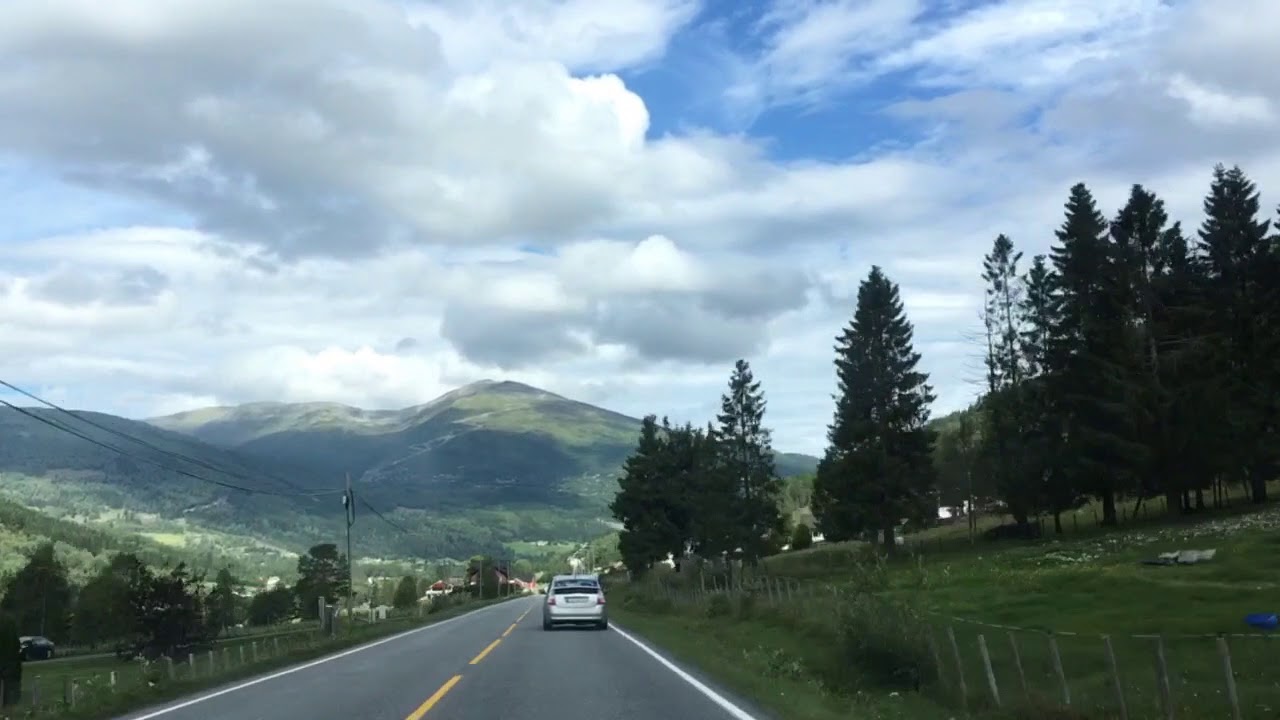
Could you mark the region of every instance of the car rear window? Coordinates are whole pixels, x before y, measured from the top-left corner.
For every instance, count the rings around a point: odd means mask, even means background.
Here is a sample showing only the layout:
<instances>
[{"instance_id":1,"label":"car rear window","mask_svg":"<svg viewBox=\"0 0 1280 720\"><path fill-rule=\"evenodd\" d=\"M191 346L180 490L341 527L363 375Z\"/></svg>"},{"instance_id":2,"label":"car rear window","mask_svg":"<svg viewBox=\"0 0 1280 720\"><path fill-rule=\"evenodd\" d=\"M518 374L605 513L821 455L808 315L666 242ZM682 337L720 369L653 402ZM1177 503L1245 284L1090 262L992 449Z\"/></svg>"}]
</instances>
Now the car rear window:
<instances>
[{"instance_id":1,"label":"car rear window","mask_svg":"<svg viewBox=\"0 0 1280 720\"><path fill-rule=\"evenodd\" d=\"M552 588L555 595L578 594L597 594L599 585L584 583L574 584L557 585Z\"/></svg>"}]
</instances>

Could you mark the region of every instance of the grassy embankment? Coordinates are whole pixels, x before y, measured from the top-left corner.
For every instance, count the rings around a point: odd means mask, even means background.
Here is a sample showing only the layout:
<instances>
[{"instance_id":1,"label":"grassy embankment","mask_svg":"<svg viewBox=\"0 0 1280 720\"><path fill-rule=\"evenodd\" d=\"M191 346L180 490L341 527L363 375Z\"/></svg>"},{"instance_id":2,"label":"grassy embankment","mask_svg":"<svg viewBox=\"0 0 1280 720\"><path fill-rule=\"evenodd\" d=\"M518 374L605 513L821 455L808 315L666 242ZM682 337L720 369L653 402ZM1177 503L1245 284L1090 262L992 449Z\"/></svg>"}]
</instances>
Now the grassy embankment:
<instances>
[{"instance_id":1,"label":"grassy embankment","mask_svg":"<svg viewBox=\"0 0 1280 720\"><path fill-rule=\"evenodd\" d=\"M30 717L33 710L38 710L38 717L77 720L107 718L243 678L255 676L410 629L433 623L511 598L480 601L463 599L439 604L434 611L411 612L371 624L358 621L345 631L340 627L335 637L324 636L316 627L301 632L238 638L219 643L215 649L173 664L171 676L168 662L121 662L113 657L96 657L48 663L38 662L25 664L22 704L0 710L0 720Z\"/></svg>"},{"instance_id":2,"label":"grassy embankment","mask_svg":"<svg viewBox=\"0 0 1280 720\"><path fill-rule=\"evenodd\" d=\"M1243 622L1245 614L1280 610L1280 507L1250 508L1236 498L1232 508L1192 519L1140 518L1110 532L1095 526L1088 506L1064 523L1067 535L1035 542L969 542L965 526L936 528L909 538L912 552L882 565L863 543L840 543L770 557L755 575L756 592L706 593L697 579L661 574L630 587L619 585L614 607L617 619L787 719L948 717L964 707L980 717L1119 718L1119 697L1109 669L1103 636L1109 636L1129 719L1162 717L1155 648L1162 643L1171 697L1179 718L1232 717L1216 634L1225 633L1243 718L1280 716L1280 636L1268 637ZM1140 562L1170 550L1216 548L1214 560L1195 566L1153 567ZM986 643L1001 703L997 709L979 647L979 634ZM1050 630L1059 650L1070 701L1068 705L1051 656ZM962 699L948 629L954 633L967 692Z\"/></svg>"}]
</instances>

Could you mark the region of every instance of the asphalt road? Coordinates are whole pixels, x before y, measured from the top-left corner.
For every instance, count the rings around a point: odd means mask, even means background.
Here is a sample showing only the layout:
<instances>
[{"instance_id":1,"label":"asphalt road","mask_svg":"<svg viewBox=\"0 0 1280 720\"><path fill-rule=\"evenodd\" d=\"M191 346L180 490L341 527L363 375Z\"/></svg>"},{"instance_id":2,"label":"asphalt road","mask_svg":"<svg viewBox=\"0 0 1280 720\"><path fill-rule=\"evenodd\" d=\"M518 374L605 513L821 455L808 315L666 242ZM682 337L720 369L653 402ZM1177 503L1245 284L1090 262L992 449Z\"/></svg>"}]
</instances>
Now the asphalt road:
<instances>
[{"instance_id":1,"label":"asphalt road","mask_svg":"<svg viewBox=\"0 0 1280 720\"><path fill-rule=\"evenodd\" d=\"M540 596L507 602L247 681L208 691L184 700L123 716L120 720L503 720L527 715L615 720L767 720L764 716L676 664L623 628L541 630Z\"/></svg>"}]
</instances>

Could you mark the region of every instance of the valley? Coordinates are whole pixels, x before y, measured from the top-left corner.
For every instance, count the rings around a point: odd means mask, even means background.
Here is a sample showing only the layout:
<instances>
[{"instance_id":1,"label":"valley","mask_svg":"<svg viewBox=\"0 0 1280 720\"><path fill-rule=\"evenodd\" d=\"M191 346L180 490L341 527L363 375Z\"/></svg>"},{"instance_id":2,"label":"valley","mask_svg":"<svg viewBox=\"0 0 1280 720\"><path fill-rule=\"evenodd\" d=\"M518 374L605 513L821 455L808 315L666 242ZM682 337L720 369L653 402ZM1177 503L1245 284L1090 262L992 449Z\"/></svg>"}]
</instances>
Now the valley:
<instances>
[{"instance_id":1,"label":"valley","mask_svg":"<svg viewBox=\"0 0 1280 720\"><path fill-rule=\"evenodd\" d=\"M483 381L453 391L425 404L398 410L367 410L331 403L260 403L202 409L140 421L78 410L74 416L52 409L0 410L0 499L37 521L51 539L59 540L73 526L98 535L76 547L125 546L207 567L229 562L250 577L289 574L299 553L315 542L342 539L344 531L341 490L349 473L357 498L353 553L357 563L396 558L425 563L477 554L555 562L570 548L617 530L606 507L614 494L618 469L633 447L640 420L514 382ZM779 474L811 473L817 458L779 452ZM34 531L10 535L6 548L28 549L44 534Z\"/></svg>"}]
</instances>

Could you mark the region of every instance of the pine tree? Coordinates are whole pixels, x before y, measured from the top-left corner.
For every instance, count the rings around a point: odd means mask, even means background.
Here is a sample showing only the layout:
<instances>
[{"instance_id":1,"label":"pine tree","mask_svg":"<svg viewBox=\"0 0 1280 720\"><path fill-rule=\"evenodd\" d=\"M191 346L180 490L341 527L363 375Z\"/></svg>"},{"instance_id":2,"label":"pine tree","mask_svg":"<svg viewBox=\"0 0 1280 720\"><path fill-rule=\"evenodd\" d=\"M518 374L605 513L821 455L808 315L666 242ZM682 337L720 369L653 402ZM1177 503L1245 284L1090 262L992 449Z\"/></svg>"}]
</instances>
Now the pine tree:
<instances>
[{"instance_id":1,"label":"pine tree","mask_svg":"<svg viewBox=\"0 0 1280 720\"><path fill-rule=\"evenodd\" d=\"M689 426L674 429L665 418L659 427L655 415L644 418L636 451L626 461L618 492L610 506L615 518L624 525L619 538L619 550L624 562L633 573L641 574L655 562L672 555L680 559L690 548L693 540L694 506L710 496L698 493L697 485L700 475L698 464L703 461L702 437Z\"/></svg>"},{"instance_id":2,"label":"pine tree","mask_svg":"<svg viewBox=\"0 0 1280 720\"><path fill-rule=\"evenodd\" d=\"M1025 417L1021 443L1026 460L1028 477L1037 485L1041 504L1054 518L1055 533L1062 534L1061 513L1079 506L1082 499L1070 476L1059 468L1063 450L1065 428L1061 409L1056 400L1050 362L1050 341L1057 323L1056 312L1058 307L1056 278L1047 263L1045 255L1037 255L1021 280L1023 292L1020 308L1022 327L1019 342L1026 375L1023 391Z\"/></svg>"},{"instance_id":3,"label":"pine tree","mask_svg":"<svg viewBox=\"0 0 1280 720\"><path fill-rule=\"evenodd\" d=\"M724 473L736 484L731 506L736 532L736 550L740 549L742 559L752 565L766 553L770 534L782 531L782 521L778 501L782 485L776 471L770 431L763 425L766 403L760 382L755 379L747 361L739 358L730 377L728 392L723 395L714 436L719 452L718 472Z\"/></svg>"},{"instance_id":4,"label":"pine tree","mask_svg":"<svg viewBox=\"0 0 1280 720\"><path fill-rule=\"evenodd\" d=\"M1132 485L1137 472L1133 466L1147 449L1134 441L1128 410L1131 390L1125 364L1132 355L1125 267L1108 238L1109 224L1098 210L1091 193L1082 183L1071 187L1064 223L1056 233L1058 242L1049 252L1058 286L1047 355L1051 392L1065 422L1065 445L1060 464L1066 482L1101 499L1104 525L1118 524L1117 496Z\"/></svg>"},{"instance_id":5,"label":"pine tree","mask_svg":"<svg viewBox=\"0 0 1280 720\"><path fill-rule=\"evenodd\" d=\"M1214 368L1224 380L1225 400L1219 420L1232 431L1234 440L1229 447L1230 457L1224 458L1223 473L1248 482L1254 503L1265 502L1277 451L1266 443L1276 420L1276 401L1268 386L1275 372L1275 327L1268 327L1268 319L1274 312L1275 289L1269 276L1274 258L1274 242L1269 236L1269 221L1260 219L1259 196L1255 186L1238 166L1228 170L1219 164L1215 168L1210 191L1204 202L1205 218L1199 232L1199 249L1207 269L1207 298L1212 309L1210 332L1219 351Z\"/></svg>"},{"instance_id":6,"label":"pine tree","mask_svg":"<svg viewBox=\"0 0 1280 720\"><path fill-rule=\"evenodd\" d=\"M1140 185L1133 185L1128 201L1111 224L1111 236L1119 257L1124 258L1131 286L1129 295L1135 336L1131 381L1137 390L1130 412L1142 441L1148 448L1138 479L1139 503L1163 491L1174 509L1185 479L1181 471L1186 465L1187 446L1174 440L1172 409L1178 388L1167 384L1168 375L1163 368L1169 364L1177 340L1169 335L1168 303L1174 299L1169 292L1173 262L1185 264L1186 256L1180 225L1169 226L1163 201Z\"/></svg>"},{"instance_id":7,"label":"pine tree","mask_svg":"<svg viewBox=\"0 0 1280 720\"><path fill-rule=\"evenodd\" d=\"M222 568L218 573L215 579L215 585L207 600L207 614L206 618L210 629L215 634L236 623L237 606L238 602L236 592L239 583L232 575L228 568Z\"/></svg>"},{"instance_id":8,"label":"pine tree","mask_svg":"<svg viewBox=\"0 0 1280 720\"><path fill-rule=\"evenodd\" d=\"M9 578L0 601L0 611L10 614L26 632L33 632L47 637L56 642L64 641L69 633L72 592L67 576L66 566L57 558L53 543L45 543L36 547L25 565Z\"/></svg>"},{"instance_id":9,"label":"pine tree","mask_svg":"<svg viewBox=\"0 0 1280 720\"><path fill-rule=\"evenodd\" d=\"M877 265L860 285L854 319L836 340L838 392L834 417L828 433L829 445L819 465L815 481L813 510L819 528L829 540L851 539L868 530L879 530L887 553L895 547L894 531L901 519L920 516L933 504L935 473L931 458L935 433L927 427L930 405L934 398L927 375L916 369L920 358L912 346L913 330L905 315L898 288Z\"/></svg>"},{"instance_id":10,"label":"pine tree","mask_svg":"<svg viewBox=\"0 0 1280 720\"><path fill-rule=\"evenodd\" d=\"M1029 473L1031 469L1022 439L1026 431L1025 365L1020 340L1022 333L1021 308L1023 301L1023 287L1018 275L1017 265L1022 256L1007 236L999 235L994 242L992 250L984 259L982 279L988 283L983 313L987 349L985 361L987 372L987 392L983 404L985 452L988 456L988 467L994 472L997 491L1024 534L1028 532L1030 515L1038 510L1040 486Z\"/></svg>"},{"instance_id":11,"label":"pine tree","mask_svg":"<svg viewBox=\"0 0 1280 720\"><path fill-rule=\"evenodd\" d=\"M416 578L410 575L406 575L399 581L392 598L392 606L402 610L416 607L419 596Z\"/></svg>"}]
</instances>

